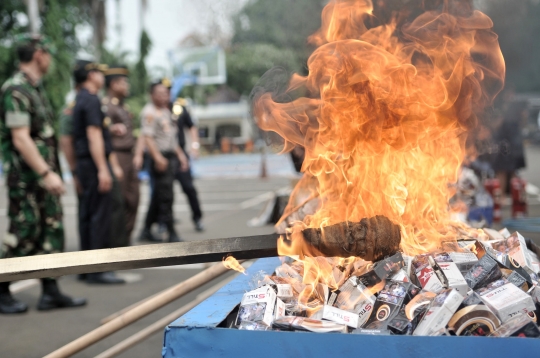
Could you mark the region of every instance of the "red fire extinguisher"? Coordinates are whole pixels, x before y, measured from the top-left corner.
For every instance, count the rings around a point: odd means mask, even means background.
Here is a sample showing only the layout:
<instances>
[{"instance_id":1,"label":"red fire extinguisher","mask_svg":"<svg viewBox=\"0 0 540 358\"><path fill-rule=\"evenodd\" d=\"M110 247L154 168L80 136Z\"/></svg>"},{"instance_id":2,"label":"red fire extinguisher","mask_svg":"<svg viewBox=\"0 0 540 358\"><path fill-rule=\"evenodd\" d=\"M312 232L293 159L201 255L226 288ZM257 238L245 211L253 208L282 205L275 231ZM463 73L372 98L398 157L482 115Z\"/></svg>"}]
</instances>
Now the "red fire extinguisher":
<instances>
[{"instance_id":1,"label":"red fire extinguisher","mask_svg":"<svg viewBox=\"0 0 540 358\"><path fill-rule=\"evenodd\" d=\"M502 193L499 178L489 178L485 180L485 187L487 192L492 196L494 204L493 209L493 223L500 223L502 220L502 214L501 209L502 205Z\"/></svg>"},{"instance_id":2,"label":"red fire extinguisher","mask_svg":"<svg viewBox=\"0 0 540 358\"><path fill-rule=\"evenodd\" d=\"M512 218L519 218L527 216L527 209L526 190L525 190L527 182L523 179L516 175L510 181L512 201Z\"/></svg>"}]
</instances>

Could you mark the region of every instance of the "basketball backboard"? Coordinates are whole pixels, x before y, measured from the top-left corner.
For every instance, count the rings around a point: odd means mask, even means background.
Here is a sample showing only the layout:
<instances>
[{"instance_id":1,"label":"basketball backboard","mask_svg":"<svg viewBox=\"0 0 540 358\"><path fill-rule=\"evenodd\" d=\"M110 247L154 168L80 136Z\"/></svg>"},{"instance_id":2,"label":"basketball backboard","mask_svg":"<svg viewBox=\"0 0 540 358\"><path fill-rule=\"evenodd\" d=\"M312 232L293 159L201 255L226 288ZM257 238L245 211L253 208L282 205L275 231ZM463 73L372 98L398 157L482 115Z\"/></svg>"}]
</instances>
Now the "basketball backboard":
<instances>
[{"instance_id":1,"label":"basketball backboard","mask_svg":"<svg viewBox=\"0 0 540 358\"><path fill-rule=\"evenodd\" d=\"M222 84L226 82L226 72L225 53L223 49L217 46L210 46L206 47L186 48L178 48L174 49L169 52L169 57L172 65L174 78L180 77L184 78L184 85L191 85L195 84L202 85Z\"/></svg>"}]
</instances>

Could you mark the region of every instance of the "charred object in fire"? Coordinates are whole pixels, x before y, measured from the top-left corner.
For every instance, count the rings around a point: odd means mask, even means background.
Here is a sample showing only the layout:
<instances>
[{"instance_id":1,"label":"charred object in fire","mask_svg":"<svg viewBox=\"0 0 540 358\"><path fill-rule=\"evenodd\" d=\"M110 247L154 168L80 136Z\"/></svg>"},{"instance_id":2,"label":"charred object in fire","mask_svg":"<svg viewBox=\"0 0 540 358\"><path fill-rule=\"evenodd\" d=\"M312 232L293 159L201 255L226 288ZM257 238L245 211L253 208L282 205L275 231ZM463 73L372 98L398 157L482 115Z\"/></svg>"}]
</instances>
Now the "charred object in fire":
<instances>
[{"instance_id":1,"label":"charred object in fire","mask_svg":"<svg viewBox=\"0 0 540 358\"><path fill-rule=\"evenodd\" d=\"M359 223L349 222L344 222L322 228L309 228L303 230L303 235L306 242L316 249L322 254L329 257L345 257L354 256L361 257L368 261L378 261L398 251L401 239L399 226L393 223L385 216L379 215L371 218L364 218Z\"/></svg>"}]
</instances>

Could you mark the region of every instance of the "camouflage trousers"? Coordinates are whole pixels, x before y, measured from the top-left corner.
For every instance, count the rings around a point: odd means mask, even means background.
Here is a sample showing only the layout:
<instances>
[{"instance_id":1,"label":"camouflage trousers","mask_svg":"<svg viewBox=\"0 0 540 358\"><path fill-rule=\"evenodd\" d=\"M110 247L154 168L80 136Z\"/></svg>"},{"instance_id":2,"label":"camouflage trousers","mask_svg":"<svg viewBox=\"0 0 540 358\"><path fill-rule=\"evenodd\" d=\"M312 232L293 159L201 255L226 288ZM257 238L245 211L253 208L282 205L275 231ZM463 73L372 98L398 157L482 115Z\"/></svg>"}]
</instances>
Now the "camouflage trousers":
<instances>
[{"instance_id":1,"label":"camouflage trousers","mask_svg":"<svg viewBox=\"0 0 540 358\"><path fill-rule=\"evenodd\" d=\"M17 257L62 252L64 247L64 228L62 220L63 213L60 198L52 195L36 183L30 184L20 182L15 185L8 185L9 213L10 224L8 232L4 237L0 251L0 258Z\"/></svg>"}]
</instances>

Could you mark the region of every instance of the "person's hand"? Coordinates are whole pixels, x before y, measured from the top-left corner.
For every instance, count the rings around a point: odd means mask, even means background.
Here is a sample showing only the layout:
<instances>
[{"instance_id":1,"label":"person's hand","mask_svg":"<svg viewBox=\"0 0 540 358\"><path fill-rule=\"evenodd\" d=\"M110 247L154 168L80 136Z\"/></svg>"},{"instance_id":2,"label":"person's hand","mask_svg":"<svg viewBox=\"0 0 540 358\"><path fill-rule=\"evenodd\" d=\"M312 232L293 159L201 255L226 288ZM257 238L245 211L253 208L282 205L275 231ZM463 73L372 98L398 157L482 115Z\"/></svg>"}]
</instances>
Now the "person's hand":
<instances>
[{"instance_id":1,"label":"person's hand","mask_svg":"<svg viewBox=\"0 0 540 358\"><path fill-rule=\"evenodd\" d=\"M124 177L124 173L121 167L117 165L113 165L115 166L112 166L112 170L114 174L114 175L118 181L122 181Z\"/></svg>"},{"instance_id":2,"label":"person's hand","mask_svg":"<svg viewBox=\"0 0 540 358\"><path fill-rule=\"evenodd\" d=\"M126 134L127 133L127 129L125 125L122 123L117 123L112 125L111 124L110 130L113 135L118 136L122 136Z\"/></svg>"},{"instance_id":3,"label":"person's hand","mask_svg":"<svg viewBox=\"0 0 540 358\"><path fill-rule=\"evenodd\" d=\"M133 164L134 168L138 171L142 168L143 162L143 156L141 155L135 155L133 159Z\"/></svg>"},{"instance_id":4,"label":"person's hand","mask_svg":"<svg viewBox=\"0 0 540 358\"><path fill-rule=\"evenodd\" d=\"M108 169L104 169L106 170L99 170L98 173L98 191L101 193L106 193L110 191L112 187L112 179L111 174L110 174Z\"/></svg>"},{"instance_id":5,"label":"person's hand","mask_svg":"<svg viewBox=\"0 0 540 358\"><path fill-rule=\"evenodd\" d=\"M65 189L64 184L62 180L59 175L52 171L49 171L43 178L43 182L45 189L51 193L52 195L59 196L65 193Z\"/></svg>"},{"instance_id":6,"label":"person's hand","mask_svg":"<svg viewBox=\"0 0 540 358\"><path fill-rule=\"evenodd\" d=\"M187 171L189 168L189 162L185 154L181 153L178 156L178 157L180 164L180 170L183 172Z\"/></svg>"},{"instance_id":7,"label":"person's hand","mask_svg":"<svg viewBox=\"0 0 540 358\"><path fill-rule=\"evenodd\" d=\"M165 172L168 166L168 161L165 157L161 156L160 156L156 159L155 160L155 167L158 172Z\"/></svg>"},{"instance_id":8,"label":"person's hand","mask_svg":"<svg viewBox=\"0 0 540 358\"><path fill-rule=\"evenodd\" d=\"M192 147L190 150L190 154L191 158L196 159L198 159L200 154L200 151L198 147Z\"/></svg>"}]
</instances>

